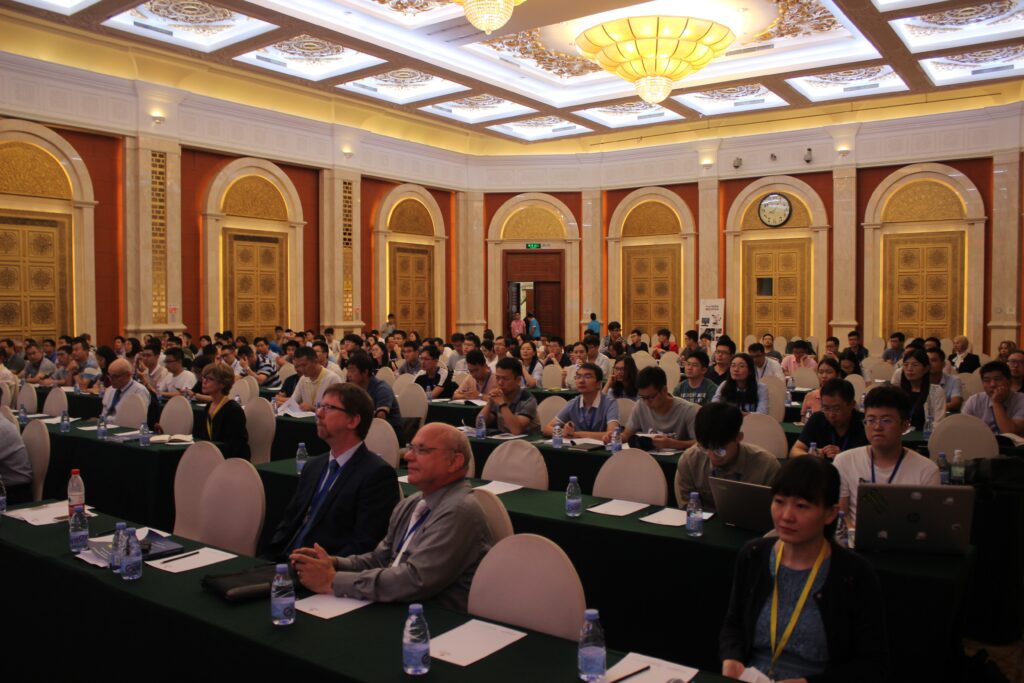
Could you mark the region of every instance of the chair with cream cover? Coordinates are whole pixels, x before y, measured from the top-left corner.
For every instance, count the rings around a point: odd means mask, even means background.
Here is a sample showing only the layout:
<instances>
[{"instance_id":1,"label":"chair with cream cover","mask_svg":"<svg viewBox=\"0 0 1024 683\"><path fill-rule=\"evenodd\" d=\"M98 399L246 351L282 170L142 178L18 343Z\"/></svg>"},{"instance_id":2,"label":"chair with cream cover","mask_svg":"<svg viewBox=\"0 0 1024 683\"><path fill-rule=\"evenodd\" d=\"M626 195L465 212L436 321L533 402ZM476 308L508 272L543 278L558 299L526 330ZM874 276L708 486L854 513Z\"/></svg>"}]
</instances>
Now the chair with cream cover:
<instances>
[{"instance_id":1,"label":"chair with cream cover","mask_svg":"<svg viewBox=\"0 0 1024 683\"><path fill-rule=\"evenodd\" d=\"M660 366L666 377L666 386L670 393L680 381L681 373L681 367L677 364L665 364Z\"/></svg>"},{"instance_id":2,"label":"chair with cream cover","mask_svg":"<svg viewBox=\"0 0 1024 683\"><path fill-rule=\"evenodd\" d=\"M749 334L744 337L743 344L743 351L750 347L754 343L759 341L757 337L753 334Z\"/></svg>"},{"instance_id":3,"label":"chair with cream cover","mask_svg":"<svg viewBox=\"0 0 1024 683\"><path fill-rule=\"evenodd\" d=\"M934 430L928 441L928 451L933 460L937 459L938 453L945 452L950 462L956 449L961 449L966 459L999 457L999 447L996 437L986 423L977 417L961 414L952 414L947 416L935 424Z\"/></svg>"},{"instance_id":4,"label":"chair with cream cover","mask_svg":"<svg viewBox=\"0 0 1024 683\"><path fill-rule=\"evenodd\" d=\"M134 394L125 397L120 400L117 406L112 420L115 425L122 427L129 427L138 428L142 422L146 420L147 414L147 404L140 395Z\"/></svg>"},{"instance_id":5,"label":"chair with cream cover","mask_svg":"<svg viewBox=\"0 0 1024 683\"><path fill-rule=\"evenodd\" d=\"M810 368L797 368L793 373L794 380L797 387L814 389L819 387L819 380L816 371Z\"/></svg>"},{"instance_id":6,"label":"chair with cream cover","mask_svg":"<svg viewBox=\"0 0 1024 683\"><path fill-rule=\"evenodd\" d=\"M786 353L786 349L788 341L785 337L781 336L776 336L773 343L774 345L774 349L780 351L785 357Z\"/></svg>"},{"instance_id":7,"label":"chair with cream cover","mask_svg":"<svg viewBox=\"0 0 1024 683\"><path fill-rule=\"evenodd\" d=\"M811 356L816 358L820 356L823 351L821 347L819 338L815 335L810 335L805 338L806 340L811 347L808 352Z\"/></svg>"},{"instance_id":8,"label":"chair with cream cover","mask_svg":"<svg viewBox=\"0 0 1024 683\"><path fill-rule=\"evenodd\" d=\"M404 419L418 419L420 427L424 423L429 405L426 393L420 385L416 384L409 384L396 395L398 401L401 414Z\"/></svg>"},{"instance_id":9,"label":"chair with cream cover","mask_svg":"<svg viewBox=\"0 0 1024 683\"><path fill-rule=\"evenodd\" d=\"M759 381L767 387L768 395L768 413L772 418L781 423L785 419L786 403L786 387L784 381L774 376L767 376Z\"/></svg>"},{"instance_id":10,"label":"chair with cream cover","mask_svg":"<svg viewBox=\"0 0 1024 683\"><path fill-rule=\"evenodd\" d=\"M14 414L8 405L4 404L0 404L0 417L4 418L8 420L13 424L17 426L18 422Z\"/></svg>"},{"instance_id":11,"label":"chair with cream cover","mask_svg":"<svg viewBox=\"0 0 1024 683\"><path fill-rule=\"evenodd\" d=\"M477 568L469 594L468 614L498 621L569 640L575 640L579 637L586 605L584 591L578 575L566 553L549 539L533 534L517 534L506 538L494 545Z\"/></svg>"},{"instance_id":12,"label":"chair with cream cover","mask_svg":"<svg viewBox=\"0 0 1024 683\"><path fill-rule=\"evenodd\" d=\"M550 396L539 403L537 411L539 423L542 427L550 422L561 410L567 403L566 399L560 396Z\"/></svg>"},{"instance_id":13,"label":"chair with cream cover","mask_svg":"<svg viewBox=\"0 0 1024 683\"><path fill-rule=\"evenodd\" d=\"M575 389L575 377L577 370L576 365L569 365L566 370L565 384L565 388L572 390Z\"/></svg>"},{"instance_id":14,"label":"chair with cream cover","mask_svg":"<svg viewBox=\"0 0 1024 683\"><path fill-rule=\"evenodd\" d=\"M33 501L42 500L43 486L50 463L50 440L49 433L45 424L37 420L32 420L26 426L22 433L22 437L28 454L32 470L32 482L31 486Z\"/></svg>"},{"instance_id":15,"label":"chair with cream cover","mask_svg":"<svg viewBox=\"0 0 1024 683\"><path fill-rule=\"evenodd\" d=\"M616 399L619 413L619 424L624 429L636 405L636 401L626 398Z\"/></svg>"},{"instance_id":16,"label":"chair with cream cover","mask_svg":"<svg viewBox=\"0 0 1024 683\"><path fill-rule=\"evenodd\" d=\"M859 401L860 396L866 392L866 387L867 385L864 377L858 374L850 374L844 378L853 386L854 390L855 400Z\"/></svg>"},{"instance_id":17,"label":"chair with cream cover","mask_svg":"<svg viewBox=\"0 0 1024 683\"><path fill-rule=\"evenodd\" d=\"M971 396L983 392L984 388L979 373L959 373L958 376L961 382L962 396L965 402Z\"/></svg>"},{"instance_id":18,"label":"chair with cream cover","mask_svg":"<svg viewBox=\"0 0 1024 683\"><path fill-rule=\"evenodd\" d=\"M511 440L498 446L487 459L481 475L483 479L501 481L539 490L547 490L549 480L546 464L539 450L531 443L520 440Z\"/></svg>"},{"instance_id":19,"label":"chair with cream cover","mask_svg":"<svg viewBox=\"0 0 1024 683\"><path fill-rule=\"evenodd\" d=\"M761 447L780 459L788 457L789 446L786 436L779 422L771 416L757 413L749 413L743 419L742 432L744 441Z\"/></svg>"},{"instance_id":20,"label":"chair with cream cover","mask_svg":"<svg viewBox=\"0 0 1024 683\"><path fill-rule=\"evenodd\" d=\"M646 343L649 347L651 343L651 339L650 336L646 333L642 333L640 336L640 339L645 345Z\"/></svg>"},{"instance_id":21,"label":"chair with cream cover","mask_svg":"<svg viewBox=\"0 0 1024 683\"><path fill-rule=\"evenodd\" d=\"M18 393L17 400L16 409L20 409L21 406L24 406L28 414L33 414L37 412L38 406L38 399L35 385L26 382L21 388Z\"/></svg>"},{"instance_id":22,"label":"chair with cream cover","mask_svg":"<svg viewBox=\"0 0 1024 683\"><path fill-rule=\"evenodd\" d=\"M877 376L884 377L892 371L892 366L891 366L879 356L871 356L862 361L861 366L863 370L871 372L873 376L877 374ZM875 371L880 366L884 366L882 369Z\"/></svg>"},{"instance_id":23,"label":"chair with cream cover","mask_svg":"<svg viewBox=\"0 0 1024 683\"><path fill-rule=\"evenodd\" d=\"M41 412L49 416L54 417L61 416L63 412L68 410L68 402L66 393L59 387L52 387L47 395Z\"/></svg>"},{"instance_id":24,"label":"chair with cream cover","mask_svg":"<svg viewBox=\"0 0 1024 683\"><path fill-rule=\"evenodd\" d=\"M543 371L542 378L542 385L544 389L553 390L558 390L562 388L562 367L556 363L546 365Z\"/></svg>"},{"instance_id":25,"label":"chair with cream cover","mask_svg":"<svg viewBox=\"0 0 1024 683\"><path fill-rule=\"evenodd\" d=\"M390 386L393 384L396 377L394 371L389 367L385 366L378 369L375 374L376 378L384 382Z\"/></svg>"},{"instance_id":26,"label":"chair with cream cover","mask_svg":"<svg viewBox=\"0 0 1024 683\"><path fill-rule=\"evenodd\" d=\"M633 359L638 371L648 367L657 365L658 363L648 351L639 351L631 355Z\"/></svg>"},{"instance_id":27,"label":"chair with cream cover","mask_svg":"<svg viewBox=\"0 0 1024 683\"><path fill-rule=\"evenodd\" d=\"M246 418L246 428L251 454L251 462L255 465L264 464L270 461L271 455L271 448L276 431L277 424L272 405L268 400L261 397L256 397L243 407Z\"/></svg>"},{"instance_id":28,"label":"chair with cream cover","mask_svg":"<svg viewBox=\"0 0 1024 683\"><path fill-rule=\"evenodd\" d=\"M405 373L407 374L397 375L392 385L391 384L393 392L396 396L409 385L413 384L415 379L414 375L410 373Z\"/></svg>"},{"instance_id":29,"label":"chair with cream cover","mask_svg":"<svg viewBox=\"0 0 1024 683\"><path fill-rule=\"evenodd\" d=\"M953 344L952 339L948 338L942 338L940 341L940 347L949 357L953 352Z\"/></svg>"},{"instance_id":30,"label":"chair with cream cover","mask_svg":"<svg viewBox=\"0 0 1024 683\"><path fill-rule=\"evenodd\" d=\"M647 452L633 448L627 448L610 457L600 468L593 487L593 495L601 497L665 506L667 501L668 489L665 475L659 463Z\"/></svg>"},{"instance_id":31,"label":"chair with cream cover","mask_svg":"<svg viewBox=\"0 0 1024 683\"><path fill-rule=\"evenodd\" d=\"M497 543L503 539L514 534L513 526L508 512L498 496L491 491L475 488L471 492L484 512L491 535L493 543Z\"/></svg>"},{"instance_id":32,"label":"chair with cream cover","mask_svg":"<svg viewBox=\"0 0 1024 683\"><path fill-rule=\"evenodd\" d=\"M292 363L286 363L279 367L276 384L283 384L284 381L297 373Z\"/></svg>"},{"instance_id":33,"label":"chair with cream cover","mask_svg":"<svg viewBox=\"0 0 1024 683\"><path fill-rule=\"evenodd\" d=\"M371 425L365 441L366 448L381 457L386 462L396 469L400 466L400 445L393 427L385 420L381 418L374 418Z\"/></svg>"},{"instance_id":34,"label":"chair with cream cover","mask_svg":"<svg viewBox=\"0 0 1024 683\"><path fill-rule=\"evenodd\" d=\"M194 417L192 407L188 400L181 396L174 396L167 401L162 410L159 421L161 428L165 434L192 434Z\"/></svg>"},{"instance_id":35,"label":"chair with cream cover","mask_svg":"<svg viewBox=\"0 0 1024 683\"><path fill-rule=\"evenodd\" d=\"M10 385L6 384L0 384L0 406L11 408L14 405L13 400L14 393Z\"/></svg>"},{"instance_id":36,"label":"chair with cream cover","mask_svg":"<svg viewBox=\"0 0 1024 683\"><path fill-rule=\"evenodd\" d=\"M886 347L887 341L880 337L874 337L865 341L864 344L865 348L869 351L870 357L881 357Z\"/></svg>"},{"instance_id":37,"label":"chair with cream cover","mask_svg":"<svg viewBox=\"0 0 1024 683\"><path fill-rule=\"evenodd\" d=\"M199 502L199 541L241 554L254 555L265 518L265 493L262 481L254 466L249 461L238 458L231 458L216 466L203 486Z\"/></svg>"},{"instance_id":38,"label":"chair with cream cover","mask_svg":"<svg viewBox=\"0 0 1024 683\"><path fill-rule=\"evenodd\" d=\"M669 351L661 354L658 360L658 365L664 369L667 366L672 365L679 366L679 354L675 352Z\"/></svg>"},{"instance_id":39,"label":"chair with cream cover","mask_svg":"<svg viewBox=\"0 0 1024 683\"><path fill-rule=\"evenodd\" d=\"M180 460L175 474L174 485L175 515L174 534L195 540L199 539L200 501L204 486L210 475L224 460L222 453L216 445L208 441L197 441L187 448Z\"/></svg>"},{"instance_id":40,"label":"chair with cream cover","mask_svg":"<svg viewBox=\"0 0 1024 683\"><path fill-rule=\"evenodd\" d=\"M232 397L238 394L241 398L241 404L243 407L247 405L254 399L259 397L259 384L253 376L248 375L235 382L231 392Z\"/></svg>"}]
</instances>

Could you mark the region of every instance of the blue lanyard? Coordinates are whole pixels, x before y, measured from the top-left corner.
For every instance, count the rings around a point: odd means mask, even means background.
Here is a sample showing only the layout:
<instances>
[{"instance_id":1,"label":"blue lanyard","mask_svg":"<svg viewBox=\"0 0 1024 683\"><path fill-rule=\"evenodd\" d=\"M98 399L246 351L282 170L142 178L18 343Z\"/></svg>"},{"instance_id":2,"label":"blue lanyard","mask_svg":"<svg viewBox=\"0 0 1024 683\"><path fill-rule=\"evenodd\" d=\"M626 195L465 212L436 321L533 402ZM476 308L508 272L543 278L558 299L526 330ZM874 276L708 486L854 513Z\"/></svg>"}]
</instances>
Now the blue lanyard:
<instances>
[{"instance_id":1,"label":"blue lanyard","mask_svg":"<svg viewBox=\"0 0 1024 683\"><path fill-rule=\"evenodd\" d=\"M418 519L416 523L409 528L403 536L401 542L397 547L398 552L402 551L407 541L410 537L425 521L431 512L430 508L427 508L427 511Z\"/></svg>"},{"instance_id":2,"label":"blue lanyard","mask_svg":"<svg viewBox=\"0 0 1024 683\"><path fill-rule=\"evenodd\" d=\"M901 453L887 482L887 484L891 484L894 479L905 456L905 450L901 449ZM876 483L876 479L875 470L873 449L869 447L869 452L871 463L871 483Z\"/></svg>"}]
</instances>

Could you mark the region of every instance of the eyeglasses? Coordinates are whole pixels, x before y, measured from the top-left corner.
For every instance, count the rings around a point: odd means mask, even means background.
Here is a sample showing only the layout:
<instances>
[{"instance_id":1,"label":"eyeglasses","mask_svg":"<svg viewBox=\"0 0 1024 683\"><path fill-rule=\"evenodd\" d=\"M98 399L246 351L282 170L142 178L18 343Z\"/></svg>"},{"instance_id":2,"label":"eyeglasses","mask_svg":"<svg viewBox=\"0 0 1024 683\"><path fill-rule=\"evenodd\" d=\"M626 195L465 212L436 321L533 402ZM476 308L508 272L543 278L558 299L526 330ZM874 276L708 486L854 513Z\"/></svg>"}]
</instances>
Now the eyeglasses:
<instances>
[{"instance_id":1,"label":"eyeglasses","mask_svg":"<svg viewBox=\"0 0 1024 683\"><path fill-rule=\"evenodd\" d=\"M638 397L646 402L652 402L656 400L659 396L661 392L657 392L646 396L642 394L638 394Z\"/></svg>"},{"instance_id":2,"label":"eyeglasses","mask_svg":"<svg viewBox=\"0 0 1024 683\"><path fill-rule=\"evenodd\" d=\"M871 417L863 419L863 424L868 427L880 426L884 428L889 428L900 423L897 419L886 417L880 418Z\"/></svg>"},{"instance_id":3,"label":"eyeglasses","mask_svg":"<svg viewBox=\"0 0 1024 683\"><path fill-rule=\"evenodd\" d=\"M447 450L439 447L430 447L417 444L410 444L407 450L417 456L429 456L437 452Z\"/></svg>"},{"instance_id":4,"label":"eyeglasses","mask_svg":"<svg viewBox=\"0 0 1024 683\"><path fill-rule=\"evenodd\" d=\"M592 373L577 373L576 376L577 381L580 380L596 380L596 376Z\"/></svg>"},{"instance_id":5,"label":"eyeglasses","mask_svg":"<svg viewBox=\"0 0 1024 683\"><path fill-rule=\"evenodd\" d=\"M317 409L325 413L326 414L335 411L344 413L352 415L353 413L347 409L340 406L331 405L331 404L320 403Z\"/></svg>"}]
</instances>

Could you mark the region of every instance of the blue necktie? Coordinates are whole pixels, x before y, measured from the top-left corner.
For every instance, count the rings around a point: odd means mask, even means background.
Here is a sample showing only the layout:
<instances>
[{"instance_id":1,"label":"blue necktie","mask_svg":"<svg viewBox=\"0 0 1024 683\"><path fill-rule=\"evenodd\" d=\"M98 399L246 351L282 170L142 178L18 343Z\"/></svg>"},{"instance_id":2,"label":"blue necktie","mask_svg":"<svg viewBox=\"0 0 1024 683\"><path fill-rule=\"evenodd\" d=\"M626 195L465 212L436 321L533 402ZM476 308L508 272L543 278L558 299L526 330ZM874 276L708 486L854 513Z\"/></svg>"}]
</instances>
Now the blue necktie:
<instances>
[{"instance_id":1,"label":"blue necktie","mask_svg":"<svg viewBox=\"0 0 1024 683\"><path fill-rule=\"evenodd\" d=\"M310 530L319 508L323 503L327 495L340 474L342 468L335 459L332 458L329 464L325 480L314 496L311 502L305 519L302 527L290 546L289 551L303 546L303 541Z\"/></svg>"},{"instance_id":2,"label":"blue necktie","mask_svg":"<svg viewBox=\"0 0 1024 683\"><path fill-rule=\"evenodd\" d=\"M117 389L111 402L108 412L110 415L114 414L116 407L120 400L122 395L122 389Z\"/></svg>"}]
</instances>

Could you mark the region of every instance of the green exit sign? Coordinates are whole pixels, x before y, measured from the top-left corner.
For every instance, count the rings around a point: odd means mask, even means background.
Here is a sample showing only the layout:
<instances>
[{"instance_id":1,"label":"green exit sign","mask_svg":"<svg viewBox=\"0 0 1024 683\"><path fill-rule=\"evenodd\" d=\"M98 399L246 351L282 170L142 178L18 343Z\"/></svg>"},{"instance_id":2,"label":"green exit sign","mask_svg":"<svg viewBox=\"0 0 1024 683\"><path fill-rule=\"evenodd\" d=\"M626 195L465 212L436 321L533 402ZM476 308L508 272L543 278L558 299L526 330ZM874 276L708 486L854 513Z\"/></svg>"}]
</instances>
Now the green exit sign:
<instances>
[{"instance_id":1,"label":"green exit sign","mask_svg":"<svg viewBox=\"0 0 1024 683\"><path fill-rule=\"evenodd\" d=\"M541 249L541 243L527 243L526 246L527 249Z\"/></svg>"}]
</instances>

